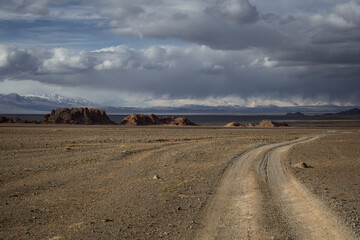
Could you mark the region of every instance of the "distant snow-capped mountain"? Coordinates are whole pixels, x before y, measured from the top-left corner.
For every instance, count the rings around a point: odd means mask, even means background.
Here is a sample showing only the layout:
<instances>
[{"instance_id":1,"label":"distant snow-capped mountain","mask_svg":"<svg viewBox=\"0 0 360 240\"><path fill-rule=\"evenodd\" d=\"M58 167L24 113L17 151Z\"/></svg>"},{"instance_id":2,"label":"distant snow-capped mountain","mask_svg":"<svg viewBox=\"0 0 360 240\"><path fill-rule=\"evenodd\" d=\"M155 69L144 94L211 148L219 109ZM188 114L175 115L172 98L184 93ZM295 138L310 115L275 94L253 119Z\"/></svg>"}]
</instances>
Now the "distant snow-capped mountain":
<instances>
[{"instance_id":1,"label":"distant snow-capped mountain","mask_svg":"<svg viewBox=\"0 0 360 240\"><path fill-rule=\"evenodd\" d=\"M21 96L15 93L9 94L0 94L0 113L41 113L48 112L53 109L60 108L86 107L96 107L97 105L84 99L78 98L71 98L58 95L54 94L48 95L29 95Z\"/></svg>"},{"instance_id":2,"label":"distant snow-capped mountain","mask_svg":"<svg viewBox=\"0 0 360 240\"><path fill-rule=\"evenodd\" d=\"M40 114L47 113L53 109L60 108L65 108L88 107L103 109L109 114L153 113L160 114L214 114L229 115L233 114L254 115L275 114L284 115L289 112L302 112L313 115L323 113L334 113L342 111L349 110L349 106L324 105L308 106L278 107L280 106L272 105L251 107L237 106L218 106L196 105L186 105L178 107L166 106L157 106L145 108L129 107L122 107L102 106L80 98L70 98L54 94L48 95L29 95L21 96L15 93L9 94L0 94L0 113L6 114Z\"/></svg>"},{"instance_id":3,"label":"distant snow-capped mountain","mask_svg":"<svg viewBox=\"0 0 360 240\"><path fill-rule=\"evenodd\" d=\"M24 98L33 100L35 101L44 100L61 104L69 105L73 106L92 105L97 105L86 100L81 98L71 98L55 94L45 95L34 95L26 94L28 95L24 95Z\"/></svg>"}]
</instances>

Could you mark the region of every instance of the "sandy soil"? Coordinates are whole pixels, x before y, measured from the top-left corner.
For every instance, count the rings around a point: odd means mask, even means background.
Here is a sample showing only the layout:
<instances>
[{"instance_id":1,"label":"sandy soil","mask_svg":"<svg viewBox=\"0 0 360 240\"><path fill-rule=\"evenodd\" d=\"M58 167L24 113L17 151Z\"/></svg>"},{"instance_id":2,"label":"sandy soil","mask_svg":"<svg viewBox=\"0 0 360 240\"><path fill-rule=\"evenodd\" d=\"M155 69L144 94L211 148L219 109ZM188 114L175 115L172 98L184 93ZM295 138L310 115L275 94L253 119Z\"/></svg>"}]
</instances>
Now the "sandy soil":
<instances>
[{"instance_id":1,"label":"sandy soil","mask_svg":"<svg viewBox=\"0 0 360 240\"><path fill-rule=\"evenodd\" d=\"M204 219L212 202L219 194L219 188L230 170L237 166L244 155L263 148L266 153L275 146L292 146L288 141L300 141L304 137L326 133L328 129L319 128L257 129L216 128L204 127L152 127L90 126L40 125L36 126L24 125L2 125L0 127L0 239L149 239L187 239L200 236L202 229L206 228ZM245 179L247 189L263 186L266 191L257 192L259 207L263 202L262 197L267 198L266 185L261 185L263 180L257 174L264 168L258 167L256 171L250 171L252 177ZM269 227L268 237L285 236L291 227L278 231L275 225ZM269 206L265 214L278 214L273 206ZM264 162L249 160L251 164L246 166L264 166L254 164ZM290 160L297 156L293 149L290 154ZM222 221L221 224L230 226L229 221ZM226 236L227 230L220 232L220 236ZM252 199L250 191L248 202ZM307 145L304 143L293 148ZM313 201L311 193L307 195ZM251 157L247 159L264 159ZM260 221L266 219L259 216ZM303 236L294 234L289 236ZM279 145L270 144L283 143Z\"/></svg>"}]
</instances>

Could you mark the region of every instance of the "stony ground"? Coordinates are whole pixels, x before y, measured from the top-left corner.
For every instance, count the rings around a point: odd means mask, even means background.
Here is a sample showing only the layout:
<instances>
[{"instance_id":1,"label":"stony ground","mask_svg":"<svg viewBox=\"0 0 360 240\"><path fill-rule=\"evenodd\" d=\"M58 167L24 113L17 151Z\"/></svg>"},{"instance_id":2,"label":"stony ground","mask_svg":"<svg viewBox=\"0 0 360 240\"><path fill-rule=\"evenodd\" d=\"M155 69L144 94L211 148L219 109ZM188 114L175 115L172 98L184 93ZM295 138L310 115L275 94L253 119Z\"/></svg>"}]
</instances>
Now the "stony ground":
<instances>
[{"instance_id":1,"label":"stony ground","mask_svg":"<svg viewBox=\"0 0 360 240\"><path fill-rule=\"evenodd\" d=\"M313 142L295 146L290 153L288 157L288 167L298 179L299 179L313 192L324 201L331 206L333 210L344 218L349 226L360 236L360 129L335 129L331 135L319 139ZM310 165L312 168L300 169L291 167L290 164L299 162L304 162Z\"/></svg>"},{"instance_id":2,"label":"stony ground","mask_svg":"<svg viewBox=\"0 0 360 240\"><path fill-rule=\"evenodd\" d=\"M292 140L305 136L317 134L329 130L324 128L248 129L197 127L155 127L85 126L0 124L0 239L151 239L182 239L192 236L197 217L207 199L213 195L217 185L226 168L243 152L261 145Z\"/></svg>"}]
</instances>

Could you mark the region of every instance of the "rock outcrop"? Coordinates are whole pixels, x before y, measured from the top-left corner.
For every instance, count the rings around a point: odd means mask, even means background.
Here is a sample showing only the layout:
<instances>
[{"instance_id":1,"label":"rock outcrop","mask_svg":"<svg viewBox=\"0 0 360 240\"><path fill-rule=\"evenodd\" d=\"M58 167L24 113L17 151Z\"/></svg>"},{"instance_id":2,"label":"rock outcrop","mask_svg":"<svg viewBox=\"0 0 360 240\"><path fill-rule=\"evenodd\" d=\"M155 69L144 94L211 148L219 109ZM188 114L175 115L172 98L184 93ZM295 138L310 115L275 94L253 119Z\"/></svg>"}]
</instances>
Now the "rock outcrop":
<instances>
[{"instance_id":1,"label":"rock outcrop","mask_svg":"<svg viewBox=\"0 0 360 240\"><path fill-rule=\"evenodd\" d=\"M63 124L75 124L96 125L105 125L116 124L115 122L111 121L103 110L83 108L74 108L70 109L66 108L61 108L54 110L52 110L50 114L45 115L40 123Z\"/></svg>"},{"instance_id":2,"label":"rock outcrop","mask_svg":"<svg viewBox=\"0 0 360 240\"><path fill-rule=\"evenodd\" d=\"M250 123L244 123L246 124L235 122L231 122L227 124L226 123L225 127L254 127L254 124Z\"/></svg>"},{"instance_id":3,"label":"rock outcrop","mask_svg":"<svg viewBox=\"0 0 360 240\"><path fill-rule=\"evenodd\" d=\"M137 114L132 114L124 118L120 124L123 125L130 125L134 126L143 125L171 125L188 126L190 125L195 126L196 124L190 121L188 118L184 117L177 117L179 118L174 117L170 117L164 116L166 117L160 118L153 114L149 115Z\"/></svg>"},{"instance_id":4,"label":"rock outcrop","mask_svg":"<svg viewBox=\"0 0 360 240\"><path fill-rule=\"evenodd\" d=\"M224 127L246 127L244 128L253 127L284 127L289 125L287 123L279 122L274 122L270 120L263 120L257 125L255 125L251 123L245 123L231 122L225 125Z\"/></svg>"},{"instance_id":5,"label":"rock outcrop","mask_svg":"<svg viewBox=\"0 0 360 240\"><path fill-rule=\"evenodd\" d=\"M192 122L186 117L176 117L178 118L172 117L165 117L159 120L165 124L170 125L187 126L195 126L198 125Z\"/></svg>"},{"instance_id":6,"label":"rock outcrop","mask_svg":"<svg viewBox=\"0 0 360 240\"><path fill-rule=\"evenodd\" d=\"M0 116L0 123L30 123L37 124L38 122L34 120L31 121L25 120L18 118L8 118L4 116Z\"/></svg>"},{"instance_id":7,"label":"rock outcrop","mask_svg":"<svg viewBox=\"0 0 360 240\"><path fill-rule=\"evenodd\" d=\"M4 116L0 116L0 123L6 123L10 122L10 119Z\"/></svg>"},{"instance_id":8,"label":"rock outcrop","mask_svg":"<svg viewBox=\"0 0 360 240\"><path fill-rule=\"evenodd\" d=\"M261 127L284 127L288 126L288 124L283 122L274 122L270 120L262 120L259 124L258 126Z\"/></svg>"}]
</instances>

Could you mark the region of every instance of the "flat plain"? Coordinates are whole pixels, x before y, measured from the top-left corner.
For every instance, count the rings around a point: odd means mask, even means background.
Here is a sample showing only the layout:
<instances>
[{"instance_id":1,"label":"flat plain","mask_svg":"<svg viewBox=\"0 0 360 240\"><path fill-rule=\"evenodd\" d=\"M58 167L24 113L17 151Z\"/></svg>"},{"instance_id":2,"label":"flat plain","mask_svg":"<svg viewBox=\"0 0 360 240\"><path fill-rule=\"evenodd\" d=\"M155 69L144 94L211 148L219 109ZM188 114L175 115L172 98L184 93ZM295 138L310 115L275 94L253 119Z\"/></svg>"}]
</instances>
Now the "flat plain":
<instances>
[{"instance_id":1,"label":"flat plain","mask_svg":"<svg viewBox=\"0 0 360 240\"><path fill-rule=\"evenodd\" d=\"M145 127L52 125L0 124L0 239L185 239L198 238L207 227L207 218L214 209L209 209L220 194L223 180L244 156L254 150L291 143L288 153L282 160L287 173L308 189L311 196L325 204L329 209L351 233L349 239L355 238L359 228L360 162L359 155L360 131L358 122L350 124L346 122L284 128L268 128L176 127ZM307 232L293 232L285 216L284 223L267 227L263 219L256 220L264 230L264 239L305 239ZM233 239L234 235L226 236L226 216L218 216L219 224L207 239ZM266 190L258 192L263 195L257 199L266 199L272 190L256 178L257 188ZM273 204L269 219L280 219L286 213L281 211ZM294 169L290 164L303 161L314 167L306 169ZM246 229L248 239L257 239L256 233ZM246 174L250 173L260 164L250 165ZM316 136L311 142L296 142Z\"/></svg>"}]
</instances>

